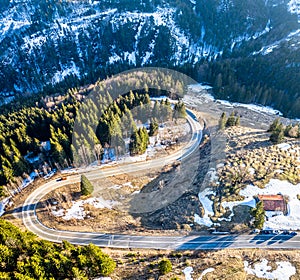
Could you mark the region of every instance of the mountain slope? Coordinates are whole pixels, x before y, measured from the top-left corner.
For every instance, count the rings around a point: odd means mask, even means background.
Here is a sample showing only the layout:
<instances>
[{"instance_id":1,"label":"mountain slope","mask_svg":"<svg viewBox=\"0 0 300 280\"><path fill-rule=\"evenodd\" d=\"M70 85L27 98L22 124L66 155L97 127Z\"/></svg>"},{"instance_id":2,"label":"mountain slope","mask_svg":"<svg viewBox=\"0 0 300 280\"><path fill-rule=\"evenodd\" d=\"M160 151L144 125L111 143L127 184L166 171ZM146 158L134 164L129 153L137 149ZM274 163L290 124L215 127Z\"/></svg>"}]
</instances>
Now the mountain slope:
<instances>
[{"instance_id":1,"label":"mountain slope","mask_svg":"<svg viewBox=\"0 0 300 280\"><path fill-rule=\"evenodd\" d=\"M291 67L299 68L299 34L300 26L298 21L299 5L298 0L287 1L275 0L258 1L244 0L180 0L174 1L152 0L123 0L79 1L57 0L0 0L0 91L3 96L36 92L40 90L47 84L55 84L63 80L69 75L73 75L88 82L108 68L117 73L125 67L135 67L151 65L170 67L190 64L194 65L205 60L210 61L228 58L237 58L250 56L257 57L265 56L264 60L269 60L269 56L277 57L277 52L287 54Z\"/></svg>"}]
</instances>

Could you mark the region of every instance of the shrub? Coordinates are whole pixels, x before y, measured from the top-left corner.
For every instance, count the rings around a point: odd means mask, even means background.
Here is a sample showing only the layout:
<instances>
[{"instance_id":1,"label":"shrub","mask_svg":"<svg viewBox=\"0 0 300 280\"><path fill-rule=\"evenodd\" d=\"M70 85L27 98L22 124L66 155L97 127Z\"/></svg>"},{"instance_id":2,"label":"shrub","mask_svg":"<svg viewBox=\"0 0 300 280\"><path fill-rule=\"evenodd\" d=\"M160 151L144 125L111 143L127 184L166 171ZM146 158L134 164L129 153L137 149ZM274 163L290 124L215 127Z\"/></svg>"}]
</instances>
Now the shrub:
<instances>
[{"instance_id":1,"label":"shrub","mask_svg":"<svg viewBox=\"0 0 300 280\"><path fill-rule=\"evenodd\" d=\"M164 275L172 271L172 264L170 260L168 259L164 259L160 261L158 265L160 273L163 275Z\"/></svg>"}]
</instances>

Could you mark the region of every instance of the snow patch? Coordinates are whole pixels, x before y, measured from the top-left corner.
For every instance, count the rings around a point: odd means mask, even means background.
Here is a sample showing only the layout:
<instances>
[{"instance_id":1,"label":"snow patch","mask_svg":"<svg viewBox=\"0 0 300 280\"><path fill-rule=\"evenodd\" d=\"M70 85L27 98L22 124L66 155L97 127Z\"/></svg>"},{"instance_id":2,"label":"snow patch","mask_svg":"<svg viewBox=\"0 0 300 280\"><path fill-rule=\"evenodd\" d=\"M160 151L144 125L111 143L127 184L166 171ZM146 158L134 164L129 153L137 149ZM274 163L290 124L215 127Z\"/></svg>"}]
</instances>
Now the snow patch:
<instances>
[{"instance_id":1,"label":"snow patch","mask_svg":"<svg viewBox=\"0 0 300 280\"><path fill-rule=\"evenodd\" d=\"M191 267L187 267L181 272L183 272L185 276L185 280L193 280L192 276L193 270L193 268ZM212 268L208 268L203 271L198 279L198 280L202 280L205 275L214 271L216 269Z\"/></svg>"},{"instance_id":2,"label":"snow patch","mask_svg":"<svg viewBox=\"0 0 300 280\"><path fill-rule=\"evenodd\" d=\"M199 215L195 214L194 217L194 222L200 225L203 225L209 227L213 225L212 220L211 222L210 216L213 216L214 214L212 206L213 205L213 201L212 201L207 197L210 195L215 194L214 192L208 189L205 189L205 190L199 193L198 196L203 208L204 208L204 214L202 218Z\"/></svg>"},{"instance_id":3,"label":"snow patch","mask_svg":"<svg viewBox=\"0 0 300 280\"><path fill-rule=\"evenodd\" d=\"M80 77L80 73L79 68L75 65L76 64L72 61L70 66L64 68L60 71L57 71L52 78L52 84L54 84L58 83L63 80L64 80L65 77L72 74L78 76L76 77Z\"/></svg>"},{"instance_id":4,"label":"snow patch","mask_svg":"<svg viewBox=\"0 0 300 280\"><path fill-rule=\"evenodd\" d=\"M249 104L239 103L235 102L231 102L224 100L216 100L216 102L229 107L243 107L248 109L254 111L262 113L270 114L274 115L278 115L282 116L282 114L281 112L277 110L272 108L273 107L259 105Z\"/></svg>"},{"instance_id":5,"label":"snow patch","mask_svg":"<svg viewBox=\"0 0 300 280\"><path fill-rule=\"evenodd\" d=\"M111 200L105 200L101 197L96 197L98 198L89 198L85 200L73 201L73 205L68 209L64 210L64 209L55 210L56 208L52 210L52 214L55 216L59 217L63 217L63 219L68 220L74 219L83 220L87 215L87 214L84 210L84 205L87 204L94 206L94 207L99 209L103 208L112 209L116 204L117 206L118 202Z\"/></svg>"},{"instance_id":6,"label":"snow patch","mask_svg":"<svg viewBox=\"0 0 300 280\"><path fill-rule=\"evenodd\" d=\"M231 212L230 216L227 218L220 218L217 220L221 221L223 220L227 221L231 221L231 219L234 215L233 210L233 208L239 205L241 205L248 206L254 208L256 205L255 198L254 200L253 196L246 196L244 200L240 201L236 201L226 202L227 201L222 202L222 207L224 208L228 208ZM241 192L242 194L242 191Z\"/></svg>"},{"instance_id":7,"label":"snow patch","mask_svg":"<svg viewBox=\"0 0 300 280\"><path fill-rule=\"evenodd\" d=\"M291 13L296 14L299 16L300 16L300 1L298 0L291 0L288 4L288 9Z\"/></svg>"},{"instance_id":8,"label":"snow patch","mask_svg":"<svg viewBox=\"0 0 300 280\"><path fill-rule=\"evenodd\" d=\"M257 276L255 277L267 279L272 279L289 280L291 276L295 275L296 273L296 269L290 262L284 261L276 262L277 266L276 270L271 271L272 267L268 265L268 260L264 259L259 263L256 263L253 268L250 267L248 261L244 261L244 268L247 274Z\"/></svg>"},{"instance_id":9,"label":"snow patch","mask_svg":"<svg viewBox=\"0 0 300 280\"><path fill-rule=\"evenodd\" d=\"M213 268L208 268L204 270L201 274L199 279L197 280L202 280L203 276L204 276L209 273L213 272L216 270Z\"/></svg>"},{"instance_id":10,"label":"snow patch","mask_svg":"<svg viewBox=\"0 0 300 280\"><path fill-rule=\"evenodd\" d=\"M40 36L35 35L31 35L31 37L27 36L26 35L23 39L24 43L22 47L22 49L27 48L29 53L31 53L33 49L34 48L41 47L46 41L47 40L45 36L40 35Z\"/></svg>"},{"instance_id":11,"label":"snow patch","mask_svg":"<svg viewBox=\"0 0 300 280\"><path fill-rule=\"evenodd\" d=\"M136 65L136 53L134 52L128 53L130 52L125 52L124 55L124 60L128 60L130 64Z\"/></svg>"},{"instance_id":12,"label":"snow patch","mask_svg":"<svg viewBox=\"0 0 300 280\"><path fill-rule=\"evenodd\" d=\"M221 0L219 6L218 5L217 10L218 12L222 12L224 13L229 11L231 7L235 6L234 5L232 0Z\"/></svg>"},{"instance_id":13,"label":"snow patch","mask_svg":"<svg viewBox=\"0 0 300 280\"><path fill-rule=\"evenodd\" d=\"M295 38L295 37L300 35L300 29L297 30L292 32L282 39L279 40L267 46L262 47L259 51L255 51L251 54L253 55L257 55L260 54L265 55L269 54L274 51L274 49L278 48L281 43L288 42Z\"/></svg>"},{"instance_id":14,"label":"snow patch","mask_svg":"<svg viewBox=\"0 0 300 280\"><path fill-rule=\"evenodd\" d=\"M191 267L187 267L183 270L181 271L183 272L185 276L185 280L193 280L192 276L191 275L193 272L193 268Z\"/></svg>"},{"instance_id":15,"label":"snow patch","mask_svg":"<svg viewBox=\"0 0 300 280\"><path fill-rule=\"evenodd\" d=\"M217 172L215 168L209 168L211 169L207 172L208 178L209 176L209 181L212 182L216 182L218 181L218 177Z\"/></svg>"},{"instance_id":16,"label":"snow patch","mask_svg":"<svg viewBox=\"0 0 300 280\"><path fill-rule=\"evenodd\" d=\"M212 86L203 84L201 83L197 84L193 84L188 86L188 90L192 90L190 91L197 93L202 93L204 91L211 90L212 88ZM213 99L214 101L214 98L210 95Z\"/></svg>"},{"instance_id":17,"label":"snow patch","mask_svg":"<svg viewBox=\"0 0 300 280\"><path fill-rule=\"evenodd\" d=\"M280 149L285 151L289 149L290 147L291 149L291 145L287 143L280 143L282 144L278 144L277 147L280 148Z\"/></svg>"},{"instance_id":18,"label":"snow patch","mask_svg":"<svg viewBox=\"0 0 300 280\"><path fill-rule=\"evenodd\" d=\"M64 209L54 210L53 208L52 213L53 215L57 217L63 217L65 213L65 210Z\"/></svg>"},{"instance_id":19,"label":"snow patch","mask_svg":"<svg viewBox=\"0 0 300 280\"><path fill-rule=\"evenodd\" d=\"M0 202L0 216L1 216L5 213L5 209L6 205L8 205L10 201L10 198L12 197L7 197L9 198L6 198L1 201Z\"/></svg>"}]
</instances>

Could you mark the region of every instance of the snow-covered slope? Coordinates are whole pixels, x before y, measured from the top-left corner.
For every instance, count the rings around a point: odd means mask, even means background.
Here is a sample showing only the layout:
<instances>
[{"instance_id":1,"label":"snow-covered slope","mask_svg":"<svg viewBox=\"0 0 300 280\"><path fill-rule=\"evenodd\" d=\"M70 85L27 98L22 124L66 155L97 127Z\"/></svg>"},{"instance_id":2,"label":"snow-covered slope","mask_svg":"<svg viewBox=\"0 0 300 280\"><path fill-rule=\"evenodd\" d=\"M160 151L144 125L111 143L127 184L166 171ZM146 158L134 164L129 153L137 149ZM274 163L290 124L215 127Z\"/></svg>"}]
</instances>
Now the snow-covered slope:
<instances>
[{"instance_id":1,"label":"snow-covered slope","mask_svg":"<svg viewBox=\"0 0 300 280\"><path fill-rule=\"evenodd\" d=\"M204 59L211 60L225 56L230 56L251 44L250 54L269 54L281 41L296 38L299 25L295 14L299 14L299 0L286 1L276 0L268 1L232 0L206 1L202 0L192 1L155 1L147 0L117 1L105 0L101 1L39 0L1 0L0 10L0 93L4 95L12 95L16 93L33 92L39 91L47 84L55 84L72 75L81 78L96 75L108 68L117 71L126 65L132 66L141 66L154 65L168 67L176 65L194 64Z\"/></svg>"}]
</instances>

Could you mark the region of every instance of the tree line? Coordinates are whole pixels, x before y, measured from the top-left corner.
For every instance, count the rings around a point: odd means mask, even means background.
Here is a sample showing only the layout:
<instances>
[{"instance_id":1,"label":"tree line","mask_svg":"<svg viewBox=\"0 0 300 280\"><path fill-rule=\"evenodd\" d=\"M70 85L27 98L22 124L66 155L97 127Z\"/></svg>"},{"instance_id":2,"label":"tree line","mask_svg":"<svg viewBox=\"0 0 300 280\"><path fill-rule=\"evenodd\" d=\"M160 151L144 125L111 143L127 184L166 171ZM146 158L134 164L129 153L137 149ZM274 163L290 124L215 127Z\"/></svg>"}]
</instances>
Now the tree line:
<instances>
[{"instance_id":1,"label":"tree line","mask_svg":"<svg viewBox=\"0 0 300 280\"><path fill-rule=\"evenodd\" d=\"M26 160L24 156L35 156L40 155L40 161L45 162L53 168L67 167L72 163L73 159L70 147L72 131L75 116L79 106L79 102L74 97L70 90L65 97L64 103L62 103L53 110L48 110L42 107L36 107L24 108L16 112L0 115L0 184L1 194L3 195L5 190L8 193L10 188L17 187L28 174L35 169L41 168L41 166L37 166ZM49 140L51 144L51 150L48 152L42 152L40 142Z\"/></svg>"},{"instance_id":2,"label":"tree line","mask_svg":"<svg viewBox=\"0 0 300 280\"><path fill-rule=\"evenodd\" d=\"M236 102L259 104L266 106L270 106L281 111L286 116L294 118L299 117L300 103L300 99L299 94L300 90L299 81L300 75L296 67L286 67L286 57L282 54L272 55L272 60L266 61L262 56L255 59L241 58L243 59L228 59L221 61L217 61L201 66L205 72L201 77L212 84L215 97L219 99L224 99ZM297 54L295 54L295 60L297 60ZM270 71L270 69L276 69L276 71Z\"/></svg>"},{"instance_id":3,"label":"tree line","mask_svg":"<svg viewBox=\"0 0 300 280\"><path fill-rule=\"evenodd\" d=\"M13 109L13 103L0 116L0 196L13 193L13 189L20 192L19 187L30 172L36 170L37 174L46 169L58 169L73 166L75 162L85 164L101 159L103 151L106 145L114 144L118 152L122 152L122 148L124 144L124 138L130 137L136 128L135 120L144 123L153 114L153 121L161 122L170 115L171 110L170 105L163 102L158 102L153 105L150 101L150 96L166 95L175 98L182 95L184 90L183 81L174 80L171 75L157 72L153 74L142 73L138 75L129 73L121 78L112 79L108 84L100 80L92 87L68 90L66 94L62 95L43 96L33 104L29 102ZM184 103L177 103L176 117L185 113ZM47 151L41 149L41 142L50 140L51 150ZM116 94L116 89L123 86L128 92L122 96ZM34 157L39 156L39 160L36 164L26 160L26 156ZM159 85L168 84L169 91L161 90ZM134 92L127 89L131 88L137 88ZM75 117L77 125L74 133Z\"/></svg>"}]
</instances>

